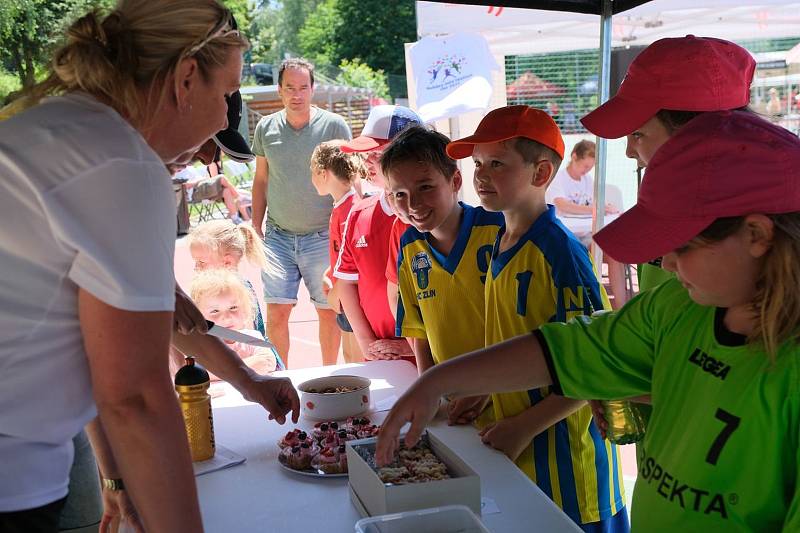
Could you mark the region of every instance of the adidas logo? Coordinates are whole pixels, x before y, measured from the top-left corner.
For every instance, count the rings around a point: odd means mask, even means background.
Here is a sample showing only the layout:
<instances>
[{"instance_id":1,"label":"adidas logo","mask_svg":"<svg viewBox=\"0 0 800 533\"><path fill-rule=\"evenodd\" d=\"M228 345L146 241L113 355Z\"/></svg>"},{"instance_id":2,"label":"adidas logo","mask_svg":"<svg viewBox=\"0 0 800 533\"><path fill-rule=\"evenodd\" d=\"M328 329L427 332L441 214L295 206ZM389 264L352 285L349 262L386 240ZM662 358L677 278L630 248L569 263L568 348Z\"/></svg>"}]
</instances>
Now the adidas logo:
<instances>
[{"instance_id":1,"label":"adidas logo","mask_svg":"<svg viewBox=\"0 0 800 533\"><path fill-rule=\"evenodd\" d=\"M364 235L363 235L361 236L360 236L355 245L358 248L364 248L368 246Z\"/></svg>"}]
</instances>

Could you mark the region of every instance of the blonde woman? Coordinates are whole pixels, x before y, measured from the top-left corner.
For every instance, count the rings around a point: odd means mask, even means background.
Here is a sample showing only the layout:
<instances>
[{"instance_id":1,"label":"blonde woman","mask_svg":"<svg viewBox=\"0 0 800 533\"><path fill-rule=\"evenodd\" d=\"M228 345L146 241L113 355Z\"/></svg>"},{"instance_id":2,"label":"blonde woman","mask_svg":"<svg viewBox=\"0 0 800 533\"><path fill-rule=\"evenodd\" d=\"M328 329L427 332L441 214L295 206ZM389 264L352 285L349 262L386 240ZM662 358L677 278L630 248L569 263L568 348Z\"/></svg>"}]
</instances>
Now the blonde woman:
<instances>
[{"instance_id":1,"label":"blonde woman","mask_svg":"<svg viewBox=\"0 0 800 533\"><path fill-rule=\"evenodd\" d=\"M11 105L20 112L0 125L0 207L5 221L0 228L0 426L0 531L54 531L65 496L72 453L71 438L98 413L118 472L100 471L104 477L123 478L147 531L202 531L202 527L184 429L167 370L175 297L173 270L175 210L169 176L165 167L197 148L228 124L226 97L238 89L245 41L232 27L230 12L214 0L122 0L107 17L91 11L68 27L64 44L54 53L48 77Z\"/></svg>"}]
</instances>

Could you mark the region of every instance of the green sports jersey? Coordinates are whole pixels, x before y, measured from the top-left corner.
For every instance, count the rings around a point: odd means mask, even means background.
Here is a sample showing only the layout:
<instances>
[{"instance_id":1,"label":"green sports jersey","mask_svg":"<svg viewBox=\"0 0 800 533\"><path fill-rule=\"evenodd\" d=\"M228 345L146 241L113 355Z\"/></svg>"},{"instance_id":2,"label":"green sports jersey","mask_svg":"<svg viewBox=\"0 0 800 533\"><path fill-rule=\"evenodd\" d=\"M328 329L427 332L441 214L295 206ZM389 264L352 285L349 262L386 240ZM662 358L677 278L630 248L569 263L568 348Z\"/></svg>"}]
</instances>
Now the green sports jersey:
<instances>
[{"instance_id":1,"label":"green sports jersey","mask_svg":"<svg viewBox=\"0 0 800 533\"><path fill-rule=\"evenodd\" d=\"M670 279L674 278L674 274L656 265L649 263L638 265L638 277L639 291L642 292L653 288Z\"/></svg>"},{"instance_id":2,"label":"green sports jersey","mask_svg":"<svg viewBox=\"0 0 800 533\"><path fill-rule=\"evenodd\" d=\"M621 310L592 318L578 317L566 324L547 323L536 333L542 342L556 391L573 398L617 399L651 393L653 412L638 458L639 476L633 493L632 524L634 531L726 531L800 531L800 495L798 473L800 462L800 348L794 341L782 344L773 364L761 350L744 345L744 337L724 328L724 310L695 304L677 280L671 280L634 298Z\"/></svg>"}]
</instances>

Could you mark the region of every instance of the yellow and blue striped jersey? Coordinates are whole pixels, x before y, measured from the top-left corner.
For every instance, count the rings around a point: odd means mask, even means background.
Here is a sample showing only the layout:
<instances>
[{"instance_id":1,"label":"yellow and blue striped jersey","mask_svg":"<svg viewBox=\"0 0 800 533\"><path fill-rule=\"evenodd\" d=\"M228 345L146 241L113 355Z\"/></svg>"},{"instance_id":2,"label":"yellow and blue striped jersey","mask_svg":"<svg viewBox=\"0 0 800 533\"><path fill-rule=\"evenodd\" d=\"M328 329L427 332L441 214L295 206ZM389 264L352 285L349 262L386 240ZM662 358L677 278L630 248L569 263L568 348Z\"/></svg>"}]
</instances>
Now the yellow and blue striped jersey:
<instances>
[{"instance_id":1,"label":"yellow and blue striped jersey","mask_svg":"<svg viewBox=\"0 0 800 533\"><path fill-rule=\"evenodd\" d=\"M485 287L486 303L486 346L532 331L545 322L567 320L578 315L588 315L595 311L610 308L608 298L598 279L588 252L576 237L558 221L552 205L511 248L500 253L499 244L504 228L500 230L493 250ZM601 437L592 419L590 408L585 406L537 436L518 458L517 465L577 523L597 522L611 517L624 506L621 466L616 447ZM551 392L546 388L492 395L494 414L497 420L514 416L535 405Z\"/></svg>"},{"instance_id":2,"label":"yellow and blue striped jersey","mask_svg":"<svg viewBox=\"0 0 800 533\"><path fill-rule=\"evenodd\" d=\"M503 220L502 214L488 212L481 208L462 204L463 210L458 236L449 254L445 256L430 245L428 235L412 227L408 228L401 237L398 259L398 282L400 293L398 305L396 336L427 338L435 364L484 346L484 284L495 239Z\"/></svg>"}]
</instances>

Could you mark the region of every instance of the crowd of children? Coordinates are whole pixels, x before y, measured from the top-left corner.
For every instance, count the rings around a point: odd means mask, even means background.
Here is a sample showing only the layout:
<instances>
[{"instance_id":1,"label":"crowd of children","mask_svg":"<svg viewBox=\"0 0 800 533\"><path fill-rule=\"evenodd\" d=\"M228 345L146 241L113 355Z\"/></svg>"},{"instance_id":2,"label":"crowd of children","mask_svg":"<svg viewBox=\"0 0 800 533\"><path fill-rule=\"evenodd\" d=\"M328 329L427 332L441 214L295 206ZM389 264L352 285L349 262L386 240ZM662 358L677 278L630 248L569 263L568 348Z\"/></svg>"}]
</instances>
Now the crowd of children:
<instances>
[{"instance_id":1,"label":"crowd of children","mask_svg":"<svg viewBox=\"0 0 800 533\"><path fill-rule=\"evenodd\" d=\"M612 266L639 263L641 293L614 313L587 248L592 239L573 236L555 214L591 214L594 142L579 142L561 170L566 148L557 124L545 111L520 104L489 111L471 136L451 141L402 105L373 107L360 138L320 144L311 159L312 181L318 193L332 197L330 268L322 279L343 333L344 361L409 358L416 363L421 376L388 416L377 448L379 462L391 457L401 425L412 422L406 440L411 445L434 415L440 396L447 396L449 423L475 423L482 442L504 453L585 531L629 531L618 448L605 439L606 419L587 400L633 398L653 405L645 440L638 451L639 477L634 495L633 528L640 530L793 530L800 527L799 456L800 389L797 344L800 308L796 294L800 253L800 200L796 188L800 163L800 140L746 109L755 62L746 50L724 40L692 37L659 40L636 57L617 96L581 120L589 131L607 139L627 136L627 154L648 169L635 206L593 237ZM208 319L234 329L259 330L257 301L235 272L242 257L262 265L261 241L247 227L212 223L191 233L189 245L199 273L192 285L192 297ZM469 157L475 164L473 183L480 207L458 201L464 178L455 161ZM280 360L250 349L236 350L258 372L280 368ZM361 196L362 177L379 191Z\"/></svg>"},{"instance_id":2,"label":"crowd of children","mask_svg":"<svg viewBox=\"0 0 800 533\"><path fill-rule=\"evenodd\" d=\"M628 136L628 154L647 168L636 205L593 238L615 260L665 269L643 285L641 293L618 312L566 319L604 308L605 297L590 273L558 291L558 275L580 266L551 263L552 269L536 271L536 252L548 259L548 247L538 244L523 272L511 267L511 291L485 319L488 336L494 317L515 300L520 305L499 321L496 340L513 339L440 364L425 372L396 405L384 424L378 447L379 464L392 456L401 424L411 422L405 444L413 444L436 410L440 396L494 393L495 417L499 420L506 402L496 400L514 390L529 389L529 400L540 386L563 398L588 399L646 398L653 408L644 443L638 450L639 476L634 494L632 524L639 531L707 530L792 531L800 527L800 493L798 487L800 408L797 349L800 302L797 297L800 259L800 199L796 187L800 162L800 140L746 109L754 64L746 50L724 40L690 37L657 41L637 57L616 97L582 120L589 131L608 138ZM473 137L448 145L451 157L465 157L464 146L470 146L476 165L476 186L484 206L501 205L502 191L489 178L495 171L508 186L512 173L502 151L486 143L502 141L503 126L482 128L497 110L488 114ZM525 233L504 208L505 225L493 249L484 298L490 303L493 284L512 263L502 261L504 253L520 254ZM528 280L545 284L537 298L547 299L548 292L563 307L524 328L513 328L531 309L522 294ZM598 484L597 500L577 500L582 529L591 529L583 518L598 501L615 511L617 496ZM553 478L539 477L537 460L548 461L553 443L532 438L535 480L545 492ZM541 155L523 168L530 184L535 186L548 159ZM550 468L543 474L586 473L586 469ZM606 528L627 528L617 512ZM596 446L599 428L589 421L588 432ZM573 519L569 503L549 493ZM530 227L531 232L547 218L544 212ZM609 488L616 491L617 475L611 472ZM570 246L573 263L581 251ZM488 161L493 171L481 173ZM501 442L515 442L504 434Z\"/></svg>"}]
</instances>

